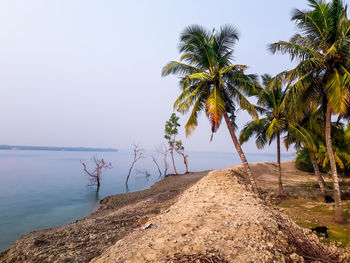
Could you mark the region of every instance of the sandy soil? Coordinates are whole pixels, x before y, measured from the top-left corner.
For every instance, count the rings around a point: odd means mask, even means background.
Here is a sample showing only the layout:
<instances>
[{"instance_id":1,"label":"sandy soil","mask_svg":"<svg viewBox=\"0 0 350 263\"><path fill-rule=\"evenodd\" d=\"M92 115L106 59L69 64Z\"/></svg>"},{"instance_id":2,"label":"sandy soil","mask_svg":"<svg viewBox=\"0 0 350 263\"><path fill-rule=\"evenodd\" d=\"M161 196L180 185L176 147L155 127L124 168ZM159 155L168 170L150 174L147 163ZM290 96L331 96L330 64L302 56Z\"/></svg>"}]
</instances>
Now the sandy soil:
<instances>
[{"instance_id":1,"label":"sandy soil","mask_svg":"<svg viewBox=\"0 0 350 263\"><path fill-rule=\"evenodd\" d=\"M146 228L140 228L116 243L100 256L91 261L94 263L113 262L235 262L239 263L252 262L350 262L350 256L334 247L324 245L310 230L299 227L286 215L253 194L236 173L240 173L241 165L227 169L213 171L183 193L178 201L160 215L152 218L145 224ZM258 178L270 173L269 168L270 164L253 164L254 173ZM188 258L196 255L204 261L181 261L181 258ZM216 261L210 261L214 254L221 259Z\"/></svg>"}]
</instances>

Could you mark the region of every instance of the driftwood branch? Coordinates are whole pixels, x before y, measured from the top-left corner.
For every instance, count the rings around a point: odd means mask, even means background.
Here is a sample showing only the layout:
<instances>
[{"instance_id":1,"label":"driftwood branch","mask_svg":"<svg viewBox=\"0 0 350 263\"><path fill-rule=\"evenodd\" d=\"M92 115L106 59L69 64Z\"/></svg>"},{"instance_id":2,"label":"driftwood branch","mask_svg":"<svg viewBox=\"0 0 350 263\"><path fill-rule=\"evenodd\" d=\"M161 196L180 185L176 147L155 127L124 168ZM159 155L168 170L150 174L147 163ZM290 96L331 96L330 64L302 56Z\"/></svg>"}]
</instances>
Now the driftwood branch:
<instances>
[{"instance_id":1,"label":"driftwood branch","mask_svg":"<svg viewBox=\"0 0 350 263\"><path fill-rule=\"evenodd\" d=\"M147 177L151 176L150 175L150 173L146 170L136 170L136 173L139 174L143 174Z\"/></svg>"}]
</instances>

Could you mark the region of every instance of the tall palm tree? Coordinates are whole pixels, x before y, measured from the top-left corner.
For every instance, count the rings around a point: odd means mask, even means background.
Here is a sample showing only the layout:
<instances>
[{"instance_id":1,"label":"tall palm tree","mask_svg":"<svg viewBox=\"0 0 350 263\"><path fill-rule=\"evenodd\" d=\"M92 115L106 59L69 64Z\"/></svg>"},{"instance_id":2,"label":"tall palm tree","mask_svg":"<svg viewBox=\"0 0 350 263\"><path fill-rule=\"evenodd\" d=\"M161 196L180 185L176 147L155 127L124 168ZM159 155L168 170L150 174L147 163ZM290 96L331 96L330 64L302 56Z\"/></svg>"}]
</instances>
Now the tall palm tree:
<instances>
[{"instance_id":1,"label":"tall palm tree","mask_svg":"<svg viewBox=\"0 0 350 263\"><path fill-rule=\"evenodd\" d=\"M259 117L256 110L252 104L244 96L252 94L257 84L256 76L243 73L248 66L232 64L233 46L239 38L237 30L233 27L228 25L222 27L217 31L210 31L198 25L193 25L186 28L183 32L180 37L179 51L181 55L180 62L172 61L165 66L162 71L162 77L171 74L179 75L181 77L180 82L181 93L173 107L183 114L192 110L186 126L186 135L190 135L198 124L198 113L204 110L211 124L212 135L217 131L220 126L222 119L224 118L234 144L246 170L246 176L253 188L253 192L258 192L257 187L246 158L235 134L235 111L237 106L248 111L255 118Z\"/></svg>"},{"instance_id":2,"label":"tall palm tree","mask_svg":"<svg viewBox=\"0 0 350 263\"><path fill-rule=\"evenodd\" d=\"M331 168L334 188L335 208L335 221L341 223L345 222L345 217L343 212L339 184L338 174L333 152L331 136L331 118L332 114L345 114L349 106L350 98L350 93L349 89L350 83L349 61L350 47L350 24L347 15L347 6L340 0L333 0L329 3L323 0L308 0L311 10L303 11L296 9L291 19L296 22L300 32L292 37L290 41L281 41L270 45L270 49L273 53L278 52L290 54L291 60L296 60L300 63L293 69L283 73L287 81L292 84L289 91L290 101L294 101L294 106L307 105L309 101L317 99L321 101L325 116L325 134L326 146Z\"/></svg>"},{"instance_id":3,"label":"tall palm tree","mask_svg":"<svg viewBox=\"0 0 350 263\"><path fill-rule=\"evenodd\" d=\"M316 110L311 112L296 125L296 129L290 129L284 139L284 143L287 149L294 143L296 149L298 150L305 147L309 154L310 159L314 170L314 172L319 184L321 192L324 196L326 193L326 189L325 182L320 172L317 160L317 150L324 145L324 133L322 134L324 130L324 121L321 110Z\"/></svg>"},{"instance_id":4,"label":"tall palm tree","mask_svg":"<svg viewBox=\"0 0 350 263\"><path fill-rule=\"evenodd\" d=\"M286 195L283 187L282 180L280 149L281 148L280 141L281 134L287 130L288 124L287 112L281 106L282 103L285 97L285 92L282 87L282 82L277 78L273 79L270 75L266 74L262 76L264 90L260 89L258 95L257 93L258 99L257 105L261 106L262 112L266 117L251 121L247 123L241 132L240 137L240 143L242 144L250 139L254 135L256 135L256 146L260 149L264 147L267 143L271 143L275 138L277 141L277 155L278 171L279 193L281 197Z\"/></svg>"}]
</instances>

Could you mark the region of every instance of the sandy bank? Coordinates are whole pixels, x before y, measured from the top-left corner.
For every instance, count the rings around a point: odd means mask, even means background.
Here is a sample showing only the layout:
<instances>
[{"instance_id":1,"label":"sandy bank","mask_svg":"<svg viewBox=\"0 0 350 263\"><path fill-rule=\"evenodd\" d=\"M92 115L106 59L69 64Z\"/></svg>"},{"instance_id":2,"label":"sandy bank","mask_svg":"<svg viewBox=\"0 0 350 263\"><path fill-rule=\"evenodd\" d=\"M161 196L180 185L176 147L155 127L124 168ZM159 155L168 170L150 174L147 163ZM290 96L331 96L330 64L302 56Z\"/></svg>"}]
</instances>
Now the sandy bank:
<instances>
[{"instance_id":1,"label":"sandy bank","mask_svg":"<svg viewBox=\"0 0 350 263\"><path fill-rule=\"evenodd\" d=\"M117 195L105 198L102 202L102 207L95 213L88 217L63 227L33 232L25 235L13 245L10 250L0 255L0 262L91 262L165 262L244 262L310 262L345 263L350 262L350 256L338 248L321 243L316 235L312 234L310 230L299 227L281 210L254 195L242 179L243 170L241 165L209 172L194 173L182 176L170 176L157 183L149 189L139 192ZM277 166L273 163L255 163L250 166L259 187L267 197L277 189ZM300 192L291 192L298 185L314 181L312 174L297 171L291 161L282 165L287 191L298 196Z\"/></svg>"},{"instance_id":2,"label":"sandy bank","mask_svg":"<svg viewBox=\"0 0 350 263\"><path fill-rule=\"evenodd\" d=\"M116 195L108 197L101 201L102 205L98 211L91 215L66 226L32 232L23 236L13 244L11 249L0 254L0 262L88 262L93 258L98 256L117 241L125 236L157 214L171 206L180 194L209 172L199 172L178 176L169 176L143 191Z\"/></svg>"}]
</instances>

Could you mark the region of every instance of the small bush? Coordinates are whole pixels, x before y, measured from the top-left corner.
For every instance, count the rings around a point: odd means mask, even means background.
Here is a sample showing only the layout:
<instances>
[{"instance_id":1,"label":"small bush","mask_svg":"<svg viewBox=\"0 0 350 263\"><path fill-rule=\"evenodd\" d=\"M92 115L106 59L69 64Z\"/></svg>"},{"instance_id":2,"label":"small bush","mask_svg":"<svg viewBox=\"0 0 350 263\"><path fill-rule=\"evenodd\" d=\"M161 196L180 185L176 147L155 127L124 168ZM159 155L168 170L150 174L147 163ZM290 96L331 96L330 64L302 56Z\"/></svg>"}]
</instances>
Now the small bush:
<instances>
[{"instance_id":1,"label":"small bush","mask_svg":"<svg viewBox=\"0 0 350 263\"><path fill-rule=\"evenodd\" d=\"M312 172L314 171L311 160L310 159L308 150L304 148L303 148L297 152L296 160L295 164L297 169L308 172Z\"/></svg>"}]
</instances>

